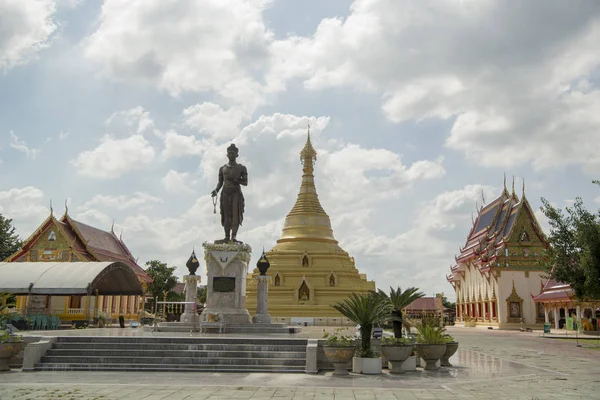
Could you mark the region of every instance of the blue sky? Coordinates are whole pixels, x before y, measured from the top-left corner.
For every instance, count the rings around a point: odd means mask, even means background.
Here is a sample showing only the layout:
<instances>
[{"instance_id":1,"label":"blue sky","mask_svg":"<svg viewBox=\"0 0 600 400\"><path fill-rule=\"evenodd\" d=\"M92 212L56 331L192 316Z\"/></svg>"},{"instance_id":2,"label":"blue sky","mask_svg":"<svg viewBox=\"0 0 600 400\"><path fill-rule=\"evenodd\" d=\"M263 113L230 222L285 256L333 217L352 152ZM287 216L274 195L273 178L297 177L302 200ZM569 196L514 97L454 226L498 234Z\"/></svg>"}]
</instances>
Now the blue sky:
<instances>
[{"instance_id":1,"label":"blue sky","mask_svg":"<svg viewBox=\"0 0 600 400\"><path fill-rule=\"evenodd\" d=\"M600 103L599 76L600 5L592 1L532 1L518 4L500 1L444 0L425 2L392 0L320 1L251 0L94 2L71 0L0 0L0 213L13 219L20 234L27 237L48 214L51 199L58 215L67 199L72 217L106 230L114 225L141 263L157 258L177 267L180 276L191 249L222 235L209 195L216 184L218 166L226 162L225 149L233 141L240 149L240 161L249 168L246 221L238 236L256 249L271 247L280 235L284 219L295 200L301 177L300 153L309 121L317 150L316 183L323 206L331 216L335 236L357 262L357 266L380 286L419 286L429 294L442 291L453 297L445 278L459 246L463 245L483 189L487 201L500 193L505 172L520 193L524 178L529 201L538 210L541 196L562 207L580 195L590 207L598 207L600 194L590 180L599 178ZM549 229L538 211L542 227Z\"/></svg>"}]
</instances>

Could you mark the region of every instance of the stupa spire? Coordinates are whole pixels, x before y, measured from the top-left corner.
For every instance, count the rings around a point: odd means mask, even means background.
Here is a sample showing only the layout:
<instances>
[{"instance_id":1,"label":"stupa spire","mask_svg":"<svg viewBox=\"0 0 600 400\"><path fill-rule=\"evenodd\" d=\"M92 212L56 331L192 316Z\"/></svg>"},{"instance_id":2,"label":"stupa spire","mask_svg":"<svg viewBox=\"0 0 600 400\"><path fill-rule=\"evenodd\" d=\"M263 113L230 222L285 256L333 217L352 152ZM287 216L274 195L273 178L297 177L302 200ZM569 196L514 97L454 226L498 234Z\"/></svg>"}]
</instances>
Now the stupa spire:
<instances>
[{"instance_id":1,"label":"stupa spire","mask_svg":"<svg viewBox=\"0 0 600 400\"><path fill-rule=\"evenodd\" d=\"M308 238L321 239L327 241L337 242L334 238L329 217L322 207L318 198L314 180L314 167L317 157L317 153L312 144L310 136L310 124L308 128L306 143L300 153L300 157L303 168L302 181L296 202L286 218L281 240L290 240L294 238Z\"/></svg>"}]
</instances>

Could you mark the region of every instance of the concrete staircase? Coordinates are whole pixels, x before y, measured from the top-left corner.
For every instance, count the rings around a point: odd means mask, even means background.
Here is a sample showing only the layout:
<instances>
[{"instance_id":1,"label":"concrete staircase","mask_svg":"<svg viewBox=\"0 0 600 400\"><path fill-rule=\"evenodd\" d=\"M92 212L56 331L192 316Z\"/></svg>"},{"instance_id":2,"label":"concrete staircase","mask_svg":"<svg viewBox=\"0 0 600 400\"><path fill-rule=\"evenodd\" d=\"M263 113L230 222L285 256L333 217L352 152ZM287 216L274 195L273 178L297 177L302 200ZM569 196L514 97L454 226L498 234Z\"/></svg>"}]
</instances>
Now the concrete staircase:
<instances>
[{"instance_id":1,"label":"concrete staircase","mask_svg":"<svg viewBox=\"0 0 600 400\"><path fill-rule=\"evenodd\" d=\"M305 372L307 340L270 338L262 339L226 338L180 338L158 337L59 337L39 363L35 365L35 370L52 371L73 371L77 370L94 371L186 371L209 372Z\"/></svg>"}]
</instances>

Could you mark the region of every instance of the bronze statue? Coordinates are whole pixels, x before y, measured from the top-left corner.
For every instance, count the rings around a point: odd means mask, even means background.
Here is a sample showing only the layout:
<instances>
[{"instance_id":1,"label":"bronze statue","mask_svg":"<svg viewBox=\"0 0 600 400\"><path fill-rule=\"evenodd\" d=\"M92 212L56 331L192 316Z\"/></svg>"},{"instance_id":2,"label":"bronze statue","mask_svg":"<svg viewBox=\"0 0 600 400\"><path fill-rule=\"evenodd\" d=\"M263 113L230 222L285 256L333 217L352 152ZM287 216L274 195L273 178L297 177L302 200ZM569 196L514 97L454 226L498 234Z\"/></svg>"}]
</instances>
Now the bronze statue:
<instances>
[{"instance_id":1,"label":"bronze statue","mask_svg":"<svg viewBox=\"0 0 600 400\"><path fill-rule=\"evenodd\" d=\"M227 156L230 161L219 169L218 184L215 190L211 193L212 197L216 197L220 189L223 189L220 196L220 205L221 223L224 228L225 234L225 239L216 241L214 243L226 243L231 241L238 242L236 238L239 226L242 226L245 202L240 185L247 186L248 180L248 175L246 167L236 162L239 152L238 148L232 143L227 149Z\"/></svg>"}]
</instances>

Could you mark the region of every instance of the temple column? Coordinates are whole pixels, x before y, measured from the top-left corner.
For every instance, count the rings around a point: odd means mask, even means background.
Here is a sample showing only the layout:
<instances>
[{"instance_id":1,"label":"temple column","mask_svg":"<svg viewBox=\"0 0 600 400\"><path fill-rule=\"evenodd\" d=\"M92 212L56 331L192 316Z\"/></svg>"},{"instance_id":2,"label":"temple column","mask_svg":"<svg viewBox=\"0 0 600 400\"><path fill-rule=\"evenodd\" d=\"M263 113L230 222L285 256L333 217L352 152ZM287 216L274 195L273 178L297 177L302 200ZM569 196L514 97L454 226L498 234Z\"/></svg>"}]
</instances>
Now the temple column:
<instances>
[{"instance_id":1,"label":"temple column","mask_svg":"<svg viewBox=\"0 0 600 400\"><path fill-rule=\"evenodd\" d=\"M268 313L268 282L270 277L266 275L258 275L253 278L258 281L257 284L257 310L256 315L253 316L252 321L254 323L264 323L271 324L271 318Z\"/></svg>"},{"instance_id":2,"label":"temple column","mask_svg":"<svg viewBox=\"0 0 600 400\"><path fill-rule=\"evenodd\" d=\"M577 330L581 330L581 309L579 305L576 308L576 314L577 326Z\"/></svg>"},{"instance_id":3,"label":"temple column","mask_svg":"<svg viewBox=\"0 0 600 400\"><path fill-rule=\"evenodd\" d=\"M556 307L554 307L553 311L554 315L555 329L559 329L559 315L558 308Z\"/></svg>"},{"instance_id":4,"label":"temple column","mask_svg":"<svg viewBox=\"0 0 600 400\"><path fill-rule=\"evenodd\" d=\"M545 323L549 323L550 322L549 319L549 311L545 306L544 308L544 315Z\"/></svg>"}]
</instances>

